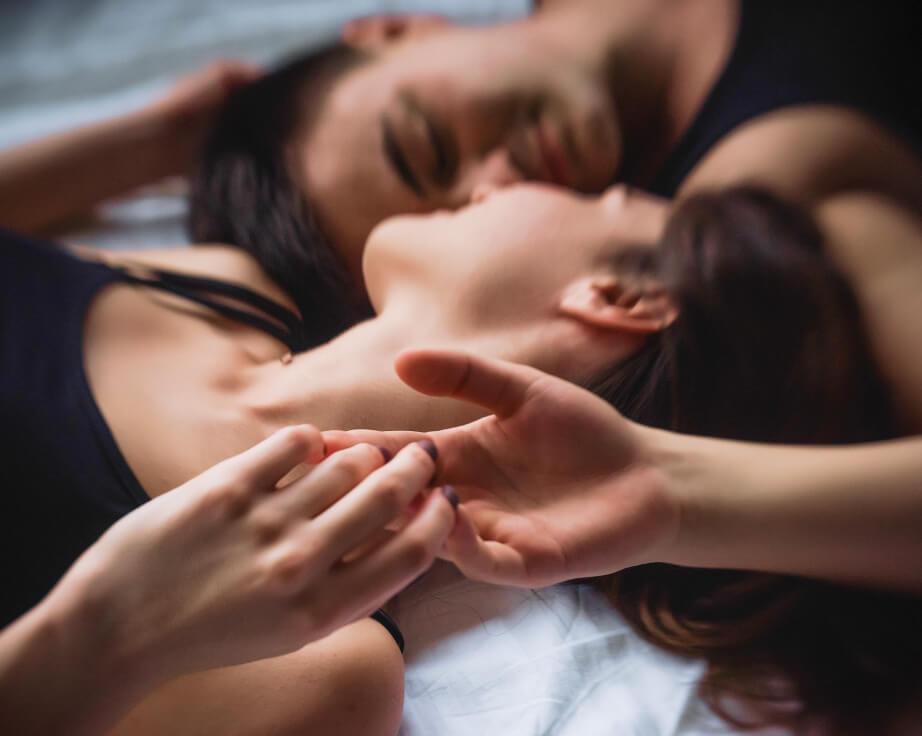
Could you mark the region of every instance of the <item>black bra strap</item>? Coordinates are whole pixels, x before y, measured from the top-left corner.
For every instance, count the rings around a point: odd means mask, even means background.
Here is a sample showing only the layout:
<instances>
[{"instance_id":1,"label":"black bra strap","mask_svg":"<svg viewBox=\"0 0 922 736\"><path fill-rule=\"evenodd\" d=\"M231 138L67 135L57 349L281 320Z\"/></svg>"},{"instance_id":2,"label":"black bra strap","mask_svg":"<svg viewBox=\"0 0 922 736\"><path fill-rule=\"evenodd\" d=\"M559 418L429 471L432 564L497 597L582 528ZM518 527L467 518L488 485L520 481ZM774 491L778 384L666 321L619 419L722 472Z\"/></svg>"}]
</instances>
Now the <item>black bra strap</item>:
<instances>
[{"instance_id":1,"label":"black bra strap","mask_svg":"<svg viewBox=\"0 0 922 736\"><path fill-rule=\"evenodd\" d=\"M276 302L240 285L232 283L204 277L192 276L175 272L160 270L153 270L152 274L165 284L173 284L196 291L210 293L228 297L248 304L270 316L287 327L292 332L296 331L301 328L302 323L298 316Z\"/></svg>"},{"instance_id":2,"label":"black bra strap","mask_svg":"<svg viewBox=\"0 0 922 736\"><path fill-rule=\"evenodd\" d=\"M156 269L125 267L112 267L123 281L167 292L204 306L230 319L250 326L262 331L283 343L293 353L303 351L307 345L304 325L298 316L275 302L243 286L218 280ZM210 295L226 297L249 305L263 314L256 314L210 297Z\"/></svg>"}]
</instances>

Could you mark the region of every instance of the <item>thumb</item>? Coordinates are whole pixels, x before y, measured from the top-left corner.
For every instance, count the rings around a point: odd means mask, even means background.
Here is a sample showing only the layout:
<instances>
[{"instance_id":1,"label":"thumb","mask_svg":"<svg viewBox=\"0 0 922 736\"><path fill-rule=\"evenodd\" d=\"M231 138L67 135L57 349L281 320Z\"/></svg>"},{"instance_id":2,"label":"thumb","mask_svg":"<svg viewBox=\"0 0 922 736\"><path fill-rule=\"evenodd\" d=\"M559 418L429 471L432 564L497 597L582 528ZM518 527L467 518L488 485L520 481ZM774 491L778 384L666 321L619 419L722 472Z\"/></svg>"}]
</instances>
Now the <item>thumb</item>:
<instances>
[{"instance_id":1,"label":"thumb","mask_svg":"<svg viewBox=\"0 0 922 736\"><path fill-rule=\"evenodd\" d=\"M399 355L395 363L396 373L405 383L416 390L427 395L453 398L470 402L486 409L501 419L511 416L524 404L528 390L533 383L543 377L542 373L531 368L503 361L483 358L463 353L435 350L410 350Z\"/></svg>"}]
</instances>

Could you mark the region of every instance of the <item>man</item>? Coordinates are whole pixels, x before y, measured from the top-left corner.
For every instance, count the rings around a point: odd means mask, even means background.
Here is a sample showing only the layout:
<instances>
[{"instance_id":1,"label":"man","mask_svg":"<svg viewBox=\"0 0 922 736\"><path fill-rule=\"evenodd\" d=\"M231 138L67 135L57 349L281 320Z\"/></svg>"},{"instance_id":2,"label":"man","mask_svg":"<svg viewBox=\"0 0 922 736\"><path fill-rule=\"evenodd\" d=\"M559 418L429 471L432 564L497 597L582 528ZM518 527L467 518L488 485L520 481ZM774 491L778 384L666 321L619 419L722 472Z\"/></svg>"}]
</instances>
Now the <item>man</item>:
<instances>
[{"instance_id":1,"label":"man","mask_svg":"<svg viewBox=\"0 0 922 736\"><path fill-rule=\"evenodd\" d=\"M922 174L911 150L920 115L907 106L913 62L905 4L892 1L869 11L864 3L820 0L795 7L751 0L586 0L546 4L525 20L486 28L462 28L432 17L364 19L347 27L341 47L296 61L238 95L216 128L193 199L192 224L196 240L230 242L249 250L298 301L308 320L317 315L318 340L335 334L361 313L361 253L369 231L387 216L463 206L481 189L533 179L595 193L617 178L669 197L741 181L758 182L810 206L845 190L871 190L910 204L922 203ZM328 297L350 282L357 287L355 304L337 311Z\"/></svg>"}]
</instances>

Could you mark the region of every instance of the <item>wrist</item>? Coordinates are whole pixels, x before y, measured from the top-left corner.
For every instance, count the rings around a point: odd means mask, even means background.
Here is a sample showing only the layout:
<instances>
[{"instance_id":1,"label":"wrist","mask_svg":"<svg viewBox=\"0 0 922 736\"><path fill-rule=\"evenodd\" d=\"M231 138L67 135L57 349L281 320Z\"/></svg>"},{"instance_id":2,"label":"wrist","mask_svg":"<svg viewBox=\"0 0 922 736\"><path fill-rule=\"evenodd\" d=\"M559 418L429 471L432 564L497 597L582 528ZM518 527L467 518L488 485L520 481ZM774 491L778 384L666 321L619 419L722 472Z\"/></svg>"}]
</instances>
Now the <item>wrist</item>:
<instances>
[{"instance_id":1,"label":"wrist","mask_svg":"<svg viewBox=\"0 0 922 736\"><path fill-rule=\"evenodd\" d=\"M85 606L74 589L58 586L47 598L4 631L0 653L0 720L22 735L52 733L91 734L106 731L147 691L126 660L111 649L104 630L93 615L92 607Z\"/></svg>"},{"instance_id":2,"label":"wrist","mask_svg":"<svg viewBox=\"0 0 922 736\"><path fill-rule=\"evenodd\" d=\"M661 549L658 562L691 567L734 567L732 547L728 543L739 531L734 520L740 505L752 489L748 475L750 469L738 454L744 446L726 441L695 437L662 430L648 430L647 444L652 464L662 475L665 492L675 510L676 524L670 543Z\"/></svg>"},{"instance_id":3,"label":"wrist","mask_svg":"<svg viewBox=\"0 0 922 736\"><path fill-rule=\"evenodd\" d=\"M47 620L66 644L64 651L73 662L92 662L87 678L110 687L110 691L127 697L139 692L148 692L170 675L160 672L158 642L151 637L137 637L133 629L133 618L121 603L118 591L110 587L112 564L98 544L83 555L42 604L48 606Z\"/></svg>"}]
</instances>

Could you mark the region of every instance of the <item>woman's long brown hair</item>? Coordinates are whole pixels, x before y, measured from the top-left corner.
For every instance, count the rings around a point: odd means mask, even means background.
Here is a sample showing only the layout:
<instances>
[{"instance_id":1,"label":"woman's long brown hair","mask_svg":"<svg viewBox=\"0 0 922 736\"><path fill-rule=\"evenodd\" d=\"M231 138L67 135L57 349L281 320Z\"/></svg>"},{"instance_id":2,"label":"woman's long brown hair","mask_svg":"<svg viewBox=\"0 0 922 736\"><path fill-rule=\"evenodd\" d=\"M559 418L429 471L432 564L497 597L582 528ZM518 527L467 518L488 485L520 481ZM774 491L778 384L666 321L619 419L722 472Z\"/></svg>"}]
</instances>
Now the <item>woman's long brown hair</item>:
<instances>
[{"instance_id":1,"label":"woman's long brown hair","mask_svg":"<svg viewBox=\"0 0 922 736\"><path fill-rule=\"evenodd\" d=\"M681 432L754 441L812 444L850 443L893 437L889 400L871 360L856 301L847 283L824 253L822 234L806 214L766 193L744 188L690 198L672 217L659 248L628 250L619 257L618 269L662 281L680 305L680 318L630 359L593 381L589 387L637 422ZM787 576L649 565L627 570L601 582L627 620L649 640L677 654L705 658L709 666L701 686L702 695L720 715L741 729L781 724L797 733L874 736L890 733L888 720L920 694L922 675L922 600Z\"/></svg>"}]
</instances>

